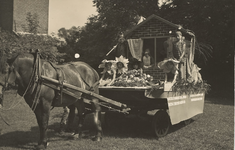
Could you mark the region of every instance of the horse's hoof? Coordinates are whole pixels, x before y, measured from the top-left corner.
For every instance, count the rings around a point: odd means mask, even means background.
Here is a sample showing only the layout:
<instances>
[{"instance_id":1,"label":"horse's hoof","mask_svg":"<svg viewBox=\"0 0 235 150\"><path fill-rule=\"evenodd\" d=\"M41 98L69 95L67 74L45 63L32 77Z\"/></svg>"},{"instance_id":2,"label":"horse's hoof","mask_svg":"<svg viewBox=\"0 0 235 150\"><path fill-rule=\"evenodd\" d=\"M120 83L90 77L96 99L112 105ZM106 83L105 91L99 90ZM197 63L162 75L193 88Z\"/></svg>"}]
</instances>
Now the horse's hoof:
<instances>
[{"instance_id":1,"label":"horse's hoof","mask_svg":"<svg viewBox=\"0 0 235 150\"><path fill-rule=\"evenodd\" d=\"M64 130L60 130L57 132L61 135L65 133L65 131Z\"/></svg>"},{"instance_id":2,"label":"horse's hoof","mask_svg":"<svg viewBox=\"0 0 235 150\"><path fill-rule=\"evenodd\" d=\"M69 139L76 140L80 139L80 135L77 133L73 133Z\"/></svg>"},{"instance_id":3,"label":"horse's hoof","mask_svg":"<svg viewBox=\"0 0 235 150\"><path fill-rule=\"evenodd\" d=\"M102 137L96 136L95 137L91 139L94 141L98 141L98 142L102 140Z\"/></svg>"},{"instance_id":4,"label":"horse's hoof","mask_svg":"<svg viewBox=\"0 0 235 150\"><path fill-rule=\"evenodd\" d=\"M45 150L49 144L48 142L44 142L46 143L36 145L35 148L35 150Z\"/></svg>"},{"instance_id":5,"label":"horse's hoof","mask_svg":"<svg viewBox=\"0 0 235 150\"><path fill-rule=\"evenodd\" d=\"M35 148L35 150L45 150L47 148L43 145L36 145Z\"/></svg>"}]
</instances>

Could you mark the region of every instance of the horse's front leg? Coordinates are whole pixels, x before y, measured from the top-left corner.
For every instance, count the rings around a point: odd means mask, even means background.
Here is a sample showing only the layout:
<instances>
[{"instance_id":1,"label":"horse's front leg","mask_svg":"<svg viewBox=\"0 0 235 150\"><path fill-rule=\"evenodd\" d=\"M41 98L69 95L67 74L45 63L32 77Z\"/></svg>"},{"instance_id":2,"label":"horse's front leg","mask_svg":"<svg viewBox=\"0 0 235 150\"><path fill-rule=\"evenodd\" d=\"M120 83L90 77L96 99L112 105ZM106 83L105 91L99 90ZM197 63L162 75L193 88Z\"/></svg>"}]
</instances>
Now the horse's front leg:
<instances>
[{"instance_id":1,"label":"horse's front leg","mask_svg":"<svg viewBox=\"0 0 235 150\"><path fill-rule=\"evenodd\" d=\"M101 108L99 104L98 105L99 101L98 99L92 99L91 103L94 114L94 121L97 132L97 135L92 139L95 141L101 141L102 139L102 134L101 119Z\"/></svg>"},{"instance_id":2,"label":"horse's front leg","mask_svg":"<svg viewBox=\"0 0 235 150\"><path fill-rule=\"evenodd\" d=\"M51 106L49 102L44 99L41 99L39 104L37 106L35 110L35 113L39 127L40 133L40 138L38 144L36 148L37 149L41 150L42 149L46 149L47 145L47 133L48 123L50 112L50 106Z\"/></svg>"}]
</instances>

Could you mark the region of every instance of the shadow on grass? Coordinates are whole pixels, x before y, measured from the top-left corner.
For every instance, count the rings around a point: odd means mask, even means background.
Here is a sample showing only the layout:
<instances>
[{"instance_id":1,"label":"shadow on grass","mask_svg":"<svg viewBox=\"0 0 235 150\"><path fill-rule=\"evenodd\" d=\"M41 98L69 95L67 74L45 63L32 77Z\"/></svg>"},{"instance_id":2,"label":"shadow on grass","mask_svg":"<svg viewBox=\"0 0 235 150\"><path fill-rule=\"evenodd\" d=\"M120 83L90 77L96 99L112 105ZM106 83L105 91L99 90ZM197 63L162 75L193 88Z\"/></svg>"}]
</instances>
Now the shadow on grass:
<instances>
[{"instance_id":1,"label":"shadow on grass","mask_svg":"<svg viewBox=\"0 0 235 150\"><path fill-rule=\"evenodd\" d=\"M141 120L140 118L126 118L121 115L120 116L116 115L112 118L108 118L106 119L106 123L104 127L104 136L112 137L127 138L135 138L154 139L158 139L155 134L152 126L152 122L150 118L145 120ZM181 122L181 123L171 126L168 132L168 134L170 134L177 131L186 126L184 122ZM192 118L190 123L193 123L194 121Z\"/></svg>"},{"instance_id":2,"label":"shadow on grass","mask_svg":"<svg viewBox=\"0 0 235 150\"><path fill-rule=\"evenodd\" d=\"M151 121L143 120L139 118L126 118L121 114L117 114L107 119L103 125L103 130L104 136L103 134L104 139L109 137L116 138L130 138L153 139L157 139L152 129L152 125ZM35 127L31 127L30 131L16 131L10 132L0 135L0 149L4 149L4 147L15 149L33 149L37 142L39 138L39 130L38 126L33 126ZM48 137L50 143L58 141L62 142L67 140L71 140L71 133L66 133L60 134L57 132L60 125L58 122L54 122L54 123L48 126ZM92 114L85 119L84 126L84 130L89 130L86 136L82 138L90 140L95 135L94 124L92 121ZM170 127L169 134L176 132L185 126L183 122L176 125ZM76 123L76 118L75 121Z\"/></svg>"},{"instance_id":3,"label":"shadow on grass","mask_svg":"<svg viewBox=\"0 0 235 150\"><path fill-rule=\"evenodd\" d=\"M36 146L39 139L39 130L38 126L33 126L35 127L31 127L30 131L16 131L10 132L0 135L0 149L3 148L3 149L7 147L9 148L10 147L13 149L30 149L30 150L34 149L34 146ZM53 128L58 125L58 122L55 126L55 124L49 126L48 129L49 129L48 132L49 142L51 137L55 137L57 133L50 129ZM54 138L53 141L55 141Z\"/></svg>"}]
</instances>

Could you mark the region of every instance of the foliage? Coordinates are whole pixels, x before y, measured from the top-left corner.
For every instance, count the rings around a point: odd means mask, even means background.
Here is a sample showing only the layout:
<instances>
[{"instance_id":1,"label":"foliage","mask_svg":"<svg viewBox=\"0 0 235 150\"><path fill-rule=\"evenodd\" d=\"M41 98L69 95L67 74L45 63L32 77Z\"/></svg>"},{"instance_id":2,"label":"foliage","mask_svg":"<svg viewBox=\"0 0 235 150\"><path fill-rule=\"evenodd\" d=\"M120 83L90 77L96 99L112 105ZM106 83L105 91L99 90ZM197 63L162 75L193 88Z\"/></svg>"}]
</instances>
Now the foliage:
<instances>
[{"instance_id":1,"label":"foliage","mask_svg":"<svg viewBox=\"0 0 235 150\"><path fill-rule=\"evenodd\" d=\"M210 91L210 86L206 81L202 82L196 82L198 83L190 82L186 81L188 80L180 79L182 80L178 80L174 85L173 84L172 91L175 92L182 94L191 94L204 93L202 92L208 93L209 89Z\"/></svg>"},{"instance_id":2,"label":"foliage","mask_svg":"<svg viewBox=\"0 0 235 150\"><path fill-rule=\"evenodd\" d=\"M57 38L49 36L49 35L26 34L19 34L13 33L8 31L0 30L0 51L3 52L3 55L7 55L7 57L11 57L14 53L22 53L29 52L32 50L39 49L44 57L44 58L53 62L56 62L58 58L62 57L64 54L59 53L56 47L59 46L60 43Z\"/></svg>"},{"instance_id":3,"label":"foliage","mask_svg":"<svg viewBox=\"0 0 235 150\"><path fill-rule=\"evenodd\" d=\"M96 68L98 67L93 65L98 65L104 58L104 56L111 48L117 42L114 42L115 38L117 35L118 31L114 28L105 27L103 26L101 20L100 22L97 16L93 16L89 18L88 17L88 22L87 22L85 27L74 27L70 29L63 29L63 28L59 30L59 36L65 39L66 43L66 44L59 48L60 53L61 52L69 52L69 59L65 60L67 61L76 60L73 58L75 53L79 53L81 57L79 60L82 60L88 63L94 67Z\"/></svg>"},{"instance_id":4,"label":"foliage","mask_svg":"<svg viewBox=\"0 0 235 150\"><path fill-rule=\"evenodd\" d=\"M99 19L102 20L103 24L105 24L109 26L114 26L122 31L124 31L129 28L136 24L139 20L141 15L142 16L147 17L153 14L156 14L157 10L159 10L159 4L158 0L127 0L129 1L121 0L94 0L93 2L97 8L97 10L99 14Z\"/></svg>"},{"instance_id":5,"label":"foliage","mask_svg":"<svg viewBox=\"0 0 235 150\"><path fill-rule=\"evenodd\" d=\"M185 1L177 0L172 1L163 5L159 11L159 15L164 17L164 18L177 24L183 25L185 29L186 28L190 29L194 31L200 43L205 43L209 44L213 47L214 51L213 56L217 57L218 54L224 57L223 55L228 55L232 53L232 46L233 48L232 41L233 33L231 32L233 29L233 12L234 4L232 0L217 1L211 0L183 0ZM221 53L221 49L226 49L227 53Z\"/></svg>"},{"instance_id":6,"label":"foliage","mask_svg":"<svg viewBox=\"0 0 235 150\"><path fill-rule=\"evenodd\" d=\"M203 76L212 86L214 90L221 91L226 91L233 94L233 80L234 66L233 62L234 56L234 43L233 38L235 33L234 30L234 4L233 0L225 0L221 1L217 0L173 0L168 3L164 4L159 11L159 15L172 22L183 25L185 29L186 28L193 30L198 40L199 46L203 46L203 44L209 44L213 49L212 58L207 59L209 60L206 64L201 61L201 55L196 54L195 61L201 68L203 68L201 72Z\"/></svg>"}]
</instances>

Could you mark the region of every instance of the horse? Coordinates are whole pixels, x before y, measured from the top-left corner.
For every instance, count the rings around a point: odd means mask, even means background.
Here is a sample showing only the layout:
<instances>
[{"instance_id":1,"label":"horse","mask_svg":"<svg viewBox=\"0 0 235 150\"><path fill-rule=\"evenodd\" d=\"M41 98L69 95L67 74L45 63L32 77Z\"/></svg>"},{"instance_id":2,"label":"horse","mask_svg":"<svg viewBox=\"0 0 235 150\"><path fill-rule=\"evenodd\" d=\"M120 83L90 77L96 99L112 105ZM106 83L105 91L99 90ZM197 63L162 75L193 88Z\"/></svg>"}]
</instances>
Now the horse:
<instances>
[{"instance_id":1,"label":"horse","mask_svg":"<svg viewBox=\"0 0 235 150\"><path fill-rule=\"evenodd\" d=\"M18 88L17 93L24 98L26 102L31 108L34 112L36 117L40 132L40 137L36 149L46 149L48 144L47 137L47 131L50 112L52 107L64 107L69 106L69 108L77 108L79 117L77 133L81 132L84 116L84 104L83 97L90 99L91 109L94 114L94 121L97 133L93 139L95 141L102 141L102 130L100 118L101 108L99 105L99 100L93 97L85 95L78 91L71 91L79 97L75 98L65 93L60 93L63 94L58 96L59 90L56 90L49 86L43 83L40 77L43 75L50 78L58 80L58 67L62 73L64 78L64 82L82 88L86 90L92 90L92 92L99 94L99 90L97 84L96 84L99 80L99 76L97 72L90 66L87 63L79 61L61 65L56 65L50 62L40 58L39 54L37 55L30 53L18 54L14 59L9 60L5 68L0 73L0 97L3 95L4 91L8 84L18 83ZM70 111L69 117L71 121L74 116L74 111Z\"/></svg>"}]
</instances>

